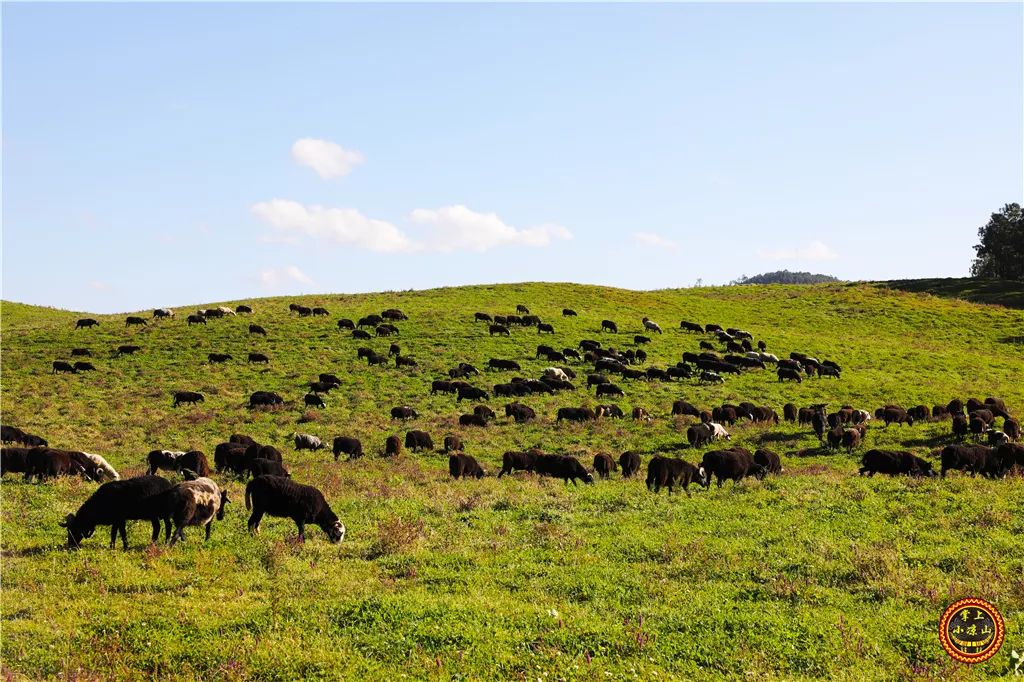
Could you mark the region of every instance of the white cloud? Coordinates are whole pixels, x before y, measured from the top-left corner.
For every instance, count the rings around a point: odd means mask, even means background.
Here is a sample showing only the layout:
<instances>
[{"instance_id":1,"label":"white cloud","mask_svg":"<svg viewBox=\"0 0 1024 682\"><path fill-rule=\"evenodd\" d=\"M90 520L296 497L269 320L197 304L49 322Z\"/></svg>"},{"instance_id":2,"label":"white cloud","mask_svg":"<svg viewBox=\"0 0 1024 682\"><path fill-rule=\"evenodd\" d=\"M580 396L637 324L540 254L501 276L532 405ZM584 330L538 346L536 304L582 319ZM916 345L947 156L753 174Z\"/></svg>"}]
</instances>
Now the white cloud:
<instances>
[{"instance_id":1,"label":"white cloud","mask_svg":"<svg viewBox=\"0 0 1024 682\"><path fill-rule=\"evenodd\" d=\"M819 240L815 240L802 247L775 249L762 249L757 252L758 257L768 260L826 261L838 259L839 255L831 248Z\"/></svg>"},{"instance_id":2,"label":"white cloud","mask_svg":"<svg viewBox=\"0 0 1024 682\"><path fill-rule=\"evenodd\" d=\"M494 213L478 213L462 205L454 205L435 209L416 209L410 215L411 221L432 227L434 234L428 234L425 244L426 249L438 251L469 250L481 252L500 246L515 245L538 247L550 245L554 240L566 240L572 237L568 229L560 225L548 224L520 229L505 223Z\"/></svg>"},{"instance_id":3,"label":"white cloud","mask_svg":"<svg viewBox=\"0 0 1024 682\"><path fill-rule=\"evenodd\" d=\"M111 290L111 285L105 282L94 280L88 283L89 287L97 291L106 292Z\"/></svg>"},{"instance_id":4,"label":"white cloud","mask_svg":"<svg viewBox=\"0 0 1024 682\"><path fill-rule=\"evenodd\" d=\"M313 280L296 266L290 265L285 268L285 272L288 277L297 282L305 284L313 284Z\"/></svg>"},{"instance_id":5,"label":"white cloud","mask_svg":"<svg viewBox=\"0 0 1024 682\"><path fill-rule=\"evenodd\" d=\"M387 253L419 251L449 252L459 250L485 251L496 247L513 245L539 247L548 246L554 241L572 239L571 233L563 225L547 224L520 229L505 223L494 213L478 213L462 205L444 207L439 209L415 209L409 219L420 226L421 239L413 239L390 222L370 218L351 208L328 208L315 205L308 207L292 200L275 199L255 204L251 209L254 217L268 224L275 232L257 237L260 241L271 243L293 243L301 235L317 241L357 247L376 252Z\"/></svg>"},{"instance_id":6,"label":"white cloud","mask_svg":"<svg viewBox=\"0 0 1024 682\"><path fill-rule=\"evenodd\" d=\"M679 244L656 233L646 232L637 232L633 234L635 241L643 245L658 248L674 250L679 248Z\"/></svg>"},{"instance_id":7,"label":"white cloud","mask_svg":"<svg viewBox=\"0 0 1024 682\"><path fill-rule=\"evenodd\" d=\"M277 238L285 238L303 235L318 240L337 244L355 246L378 252L396 252L409 250L414 247L408 237L389 222L369 218L354 209L342 208L327 208L316 205L308 207L291 200L275 199L270 201L257 203L251 209L254 216L266 223L278 232Z\"/></svg>"},{"instance_id":8,"label":"white cloud","mask_svg":"<svg viewBox=\"0 0 1024 682\"><path fill-rule=\"evenodd\" d=\"M347 175L351 172L353 166L363 163L366 158L358 151L347 150L335 143L326 140L311 138L303 138L296 141L291 147L291 157L296 163L311 168L323 179L330 179Z\"/></svg>"},{"instance_id":9,"label":"white cloud","mask_svg":"<svg viewBox=\"0 0 1024 682\"><path fill-rule=\"evenodd\" d=\"M292 283L296 283L310 285L314 283L312 279L296 266L290 265L281 269L267 269L260 272L259 278L262 285L268 289L276 289L285 284Z\"/></svg>"}]
</instances>

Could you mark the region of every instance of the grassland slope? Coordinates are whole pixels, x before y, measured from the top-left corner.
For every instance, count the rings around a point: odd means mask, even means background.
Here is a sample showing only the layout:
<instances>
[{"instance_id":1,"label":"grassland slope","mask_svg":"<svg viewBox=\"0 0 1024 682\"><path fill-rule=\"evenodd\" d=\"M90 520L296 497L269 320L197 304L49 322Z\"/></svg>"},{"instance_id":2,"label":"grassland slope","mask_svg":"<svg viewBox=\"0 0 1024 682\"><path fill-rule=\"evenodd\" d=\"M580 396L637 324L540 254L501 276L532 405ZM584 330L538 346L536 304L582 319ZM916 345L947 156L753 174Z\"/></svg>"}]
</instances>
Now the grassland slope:
<instances>
[{"instance_id":1,"label":"grassland slope","mask_svg":"<svg viewBox=\"0 0 1024 682\"><path fill-rule=\"evenodd\" d=\"M1013 340L1024 327L1022 311L864 285L750 286L641 292L564 284L518 284L370 294L270 298L209 304L250 304L256 312L189 327L184 316L126 329L123 316L98 316L100 328L74 331L77 313L2 303L2 421L47 437L52 445L102 453L126 476L143 472L145 453L157 447L206 451L238 431L280 447L295 480L319 486L349 529L344 545L330 546L316 529L302 547L287 520L265 520L261 537L246 534L242 482L220 476L235 502L207 545L194 529L183 546L145 548L143 527L131 530L132 551L108 551L102 530L78 552L65 552L57 522L87 499L95 484L67 479L35 486L8 476L0 489L3 633L0 649L4 673L19 678L182 679L395 679L401 676L444 679L712 679L751 676L767 679L980 679L1008 671L1010 649L1024 647L1024 483L1019 476L997 481L953 475L943 481L857 477L859 454L829 454L806 427L736 425L734 444L770 448L783 455L784 475L668 498L620 477L577 488L530 475L452 482L440 452L379 459L385 436L421 427L436 439L453 432L493 475L505 450L536 446L589 459L597 452L662 452L698 462L703 451L684 447L687 419L670 417L670 402L681 397L701 407L746 400L781 410L783 404L932 405L958 397L999 395L1017 412L1024 412L1024 358ZM626 381L621 407L647 407L654 421L607 420L581 425L554 424L557 407L597 404L586 391L523 399L540 417L535 424L458 427L457 416L472 407L429 391L430 383L462 360L482 367L490 357L516 359L529 377L551 364L534 358L538 343L570 347L587 337L629 349L645 315L666 328L646 347L650 366L673 364L704 337L678 330L680 319L746 328L780 357L796 350L839 362L844 376L780 384L771 372L748 372L719 386ZM940 649L935 628L943 606L964 594L989 598L1007 620L1007 645L992 661L972 669L956 666ZM394 306L409 314L396 341L419 368L369 367L355 356L362 344L386 353L390 340L355 341L334 323ZM923 456L949 441L947 421L869 430L865 446L909 448ZM329 453L295 453L288 444L294 432L361 437L368 457L335 463ZM490 337L473 312L513 313L518 303L555 325L554 337L516 328L508 338ZM335 372L344 383L305 424L301 395L319 372ZM53 376L49 363L68 359L75 346L92 349L98 372ZM277 390L290 404L278 411L249 411L244 404L253 390ZM173 390L202 391L207 401L195 407L170 407ZM299 318L287 310L290 302L327 307L329 318ZM415 407L421 418L405 424L391 422L389 408L403 403ZM126 342L142 346L136 356L113 358L113 349ZM473 383L487 387L510 376L487 372ZM233 363L209 365L209 352L230 352ZM597 331L605 317L620 323L615 337ZM268 354L268 366L246 364L250 350ZM267 338L249 336L249 322L266 327ZM577 318L561 318L563 306L578 310Z\"/></svg>"}]
</instances>

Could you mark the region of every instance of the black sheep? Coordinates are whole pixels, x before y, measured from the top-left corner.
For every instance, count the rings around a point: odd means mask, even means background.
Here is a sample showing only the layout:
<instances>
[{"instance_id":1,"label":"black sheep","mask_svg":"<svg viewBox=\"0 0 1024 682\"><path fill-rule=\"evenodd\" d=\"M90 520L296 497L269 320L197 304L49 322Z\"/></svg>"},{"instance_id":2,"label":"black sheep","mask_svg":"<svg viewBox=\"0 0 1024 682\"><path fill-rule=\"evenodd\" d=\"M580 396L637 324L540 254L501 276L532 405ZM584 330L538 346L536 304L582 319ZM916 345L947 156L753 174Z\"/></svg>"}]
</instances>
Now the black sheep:
<instances>
[{"instance_id":1,"label":"black sheep","mask_svg":"<svg viewBox=\"0 0 1024 682\"><path fill-rule=\"evenodd\" d=\"M695 482L699 485L707 486L707 474L704 467L699 467L680 459L668 458L656 455L649 461L646 482L648 489L655 493L660 492L661 487L667 487L670 495L672 493L675 485L681 485L688 496L690 495L688 487L691 482Z\"/></svg>"},{"instance_id":2,"label":"black sheep","mask_svg":"<svg viewBox=\"0 0 1024 682\"><path fill-rule=\"evenodd\" d=\"M100 486L75 514L70 514L59 525L67 529L68 548L78 548L84 539L92 536L97 526L106 525L111 526L110 548L113 549L119 531L121 536L124 549L128 549L126 526L127 520L149 520L153 526L152 542L158 541L160 528L159 516L148 503L149 498L170 489L173 485L163 477L149 475L125 480L108 482ZM167 532L170 533L170 522L166 521Z\"/></svg>"},{"instance_id":3,"label":"black sheep","mask_svg":"<svg viewBox=\"0 0 1024 682\"><path fill-rule=\"evenodd\" d=\"M641 462L640 453L633 451L628 451L621 454L619 458L619 465L622 470L623 478L630 478L639 470Z\"/></svg>"},{"instance_id":4,"label":"black sheep","mask_svg":"<svg viewBox=\"0 0 1024 682\"><path fill-rule=\"evenodd\" d=\"M706 475L706 481L705 485L709 487L712 476L716 479L718 487L722 487L724 480L731 479L737 485L744 477L753 476L761 481L767 473L767 468L754 462L752 455L746 450L738 448L727 450L710 451L705 453L701 465Z\"/></svg>"},{"instance_id":5,"label":"black sheep","mask_svg":"<svg viewBox=\"0 0 1024 682\"><path fill-rule=\"evenodd\" d=\"M407 432L405 442L405 447L410 449L414 452L420 450L434 450L434 443L428 433L417 430Z\"/></svg>"},{"instance_id":6,"label":"black sheep","mask_svg":"<svg viewBox=\"0 0 1024 682\"><path fill-rule=\"evenodd\" d=\"M21 447L5 447L0 450L0 476L9 473L26 473L28 465L28 456L29 448Z\"/></svg>"},{"instance_id":7,"label":"black sheep","mask_svg":"<svg viewBox=\"0 0 1024 682\"><path fill-rule=\"evenodd\" d=\"M460 453L452 453L449 457L449 471L451 476L456 479L474 477L478 479L483 477L487 474L479 465L475 459L471 456Z\"/></svg>"},{"instance_id":8,"label":"black sheep","mask_svg":"<svg viewBox=\"0 0 1024 682\"><path fill-rule=\"evenodd\" d=\"M587 484L593 483L593 477L574 457L559 455L541 455L536 458L535 470L540 474L562 479L566 484L570 481L577 486L577 478Z\"/></svg>"},{"instance_id":9,"label":"black sheep","mask_svg":"<svg viewBox=\"0 0 1024 682\"><path fill-rule=\"evenodd\" d=\"M617 466L614 460L610 455L603 453L599 453L594 456L593 467L601 479L609 479L611 471L617 470Z\"/></svg>"},{"instance_id":10,"label":"black sheep","mask_svg":"<svg viewBox=\"0 0 1024 682\"><path fill-rule=\"evenodd\" d=\"M952 470L960 470L975 475L980 472L987 477L1000 477L1007 472L999 466L999 460L993 457L994 448L982 445L951 445L944 448L941 452L941 477L945 478L947 471Z\"/></svg>"},{"instance_id":11,"label":"black sheep","mask_svg":"<svg viewBox=\"0 0 1024 682\"><path fill-rule=\"evenodd\" d=\"M253 510L248 522L248 530L253 533L259 533L261 519L265 514L278 517L291 518L296 524L300 540L305 541L305 523L313 523L319 526L328 536L332 543L341 543L347 529L330 508L322 493L314 487L296 483L287 478L276 476L260 476L247 483L245 497L246 508Z\"/></svg>"},{"instance_id":12,"label":"black sheep","mask_svg":"<svg viewBox=\"0 0 1024 682\"><path fill-rule=\"evenodd\" d=\"M506 451L503 455L502 468L497 476L500 478L506 474L511 473L517 470L528 471L533 471L535 468L538 452L534 450L523 452Z\"/></svg>"},{"instance_id":13,"label":"black sheep","mask_svg":"<svg viewBox=\"0 0 1024 682\"><path fill-rule=\"evenodd\" d=\"M200 402L204 402L204 396L198 392L188 391L178 391L173 394L173 407L177 407L181 404L194 404Z\"/></svg>"},{"instance_id":14,"label":"black sheep","mask_svg":"<svg viewBox=\"0 0 1024 682\"><path fill-rule=\"evenodd\" d=\"M263 475L290 477L290 475L281 462L259 458L248 460L248 468L247 473L254 478Z\"/></svg>"},{"instance_id":15,"label":"black sheep","mask_svg":"<svg viewBox=\"0 0 1024 682\"><path fill-rule=\"evenodd\" d=\"M94 466L79 453L43 447L37 447L29 450L26 456L26 465L24 477L26 483L35 477L39 483L49 478L79 475L88 476L94 478Z\"/></svg>"},{"instance_id":16,"label":"black sheep","mask_svg":"<svg viewBox=\"0 0 1024 682\"><path fill-rule=\"evenodd\" d=\"M349 437L336 437L333 442L333 446L332 450L334 455L335 461L339 460L340 454L344 453L348 455L351 460L362 456L363 451L360 439Z\"/></svg>"},{"instance_id":17,"label":"black sheep","mask_svg":"<svg viewBox=\"0 0 1024 682\"><path fill-rule=\"evenodd\" d=\"M753 458L754 462L764 467L768 473L779 474L784 471L779 455L768 449L759 449L755 451Z\"/></svg>"},{"instance_id":18,"label":"black sheep","mask_svg":"<svg viewBox=\"0 0 1024 682\"><path fill-rule=\"evenodd\" d=\"M872 449L865 453L862 459L862 466L859 471L860 475L867 474L872 477L875 473L883 473L889 475L938 476L929 462L909 452Z\"/></svg>"}]
</instances>

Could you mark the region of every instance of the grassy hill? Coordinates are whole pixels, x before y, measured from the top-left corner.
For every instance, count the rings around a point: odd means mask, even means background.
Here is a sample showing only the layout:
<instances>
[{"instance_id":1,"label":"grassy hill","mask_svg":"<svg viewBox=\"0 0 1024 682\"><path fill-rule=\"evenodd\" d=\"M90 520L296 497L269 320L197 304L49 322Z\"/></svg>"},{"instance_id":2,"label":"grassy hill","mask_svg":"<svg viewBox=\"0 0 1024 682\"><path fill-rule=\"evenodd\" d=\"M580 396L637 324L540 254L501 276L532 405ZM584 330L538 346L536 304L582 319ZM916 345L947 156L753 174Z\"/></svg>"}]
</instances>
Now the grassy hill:
<instances>
[{"instance_id":1,"label":"grassy hill","mask_svg":"<svg viewBox=\"0 0 1024 682\"><path fill-rule=\"evenodd\" d=\"M126 330L122 316L101 316L99 329L74 331L77 313L2 303L2 419L61 446L104 454L124 476L143 473L145 453L154 448L211 450L235 432L281 447L294 480L319 486L349 529L343 545L330 545L318 528L299 546L291 521L265 518L261 537L246 534L242 482L221 476L234 501L206 545L192 528L184 545L146 547L148 527L129 528L132 551L108 550L103 528L77 552L66 552L57 522L88 498L96 484L67 479L36 486L8 476L2 486L2 667L13 679L397 679L721 679L978 679L1007 672L1010 649L1024 646L1024 478L993 481L959 475L929 480L858 478L859 454L827 454L806 427L736 425L733 444L772 448L783 456L784 475L667 497L614 474L611 480L577 488L530 475L452 482L440 452L380 459L385 437L422 427L435 439L454 432L493 475L505 450L536 446L589 459L597 452L657 451L699 462L702 452L683 447L688 419L669 416L671 401L682 397L701 407L746 400L781 410L783 403L876 406L946 403L952 397L1001 395L1014 412L1024 411L1021 311L863 285L751 286L644 292L561 284L520 284L345 296L331 295L246 301L256 313L188 328L183 309L174 320ZM647 348L652 365L672 364L704 338L677 330L679 319L746 328L782 357L794 349L839 362L844 378L778 384L773 372L749 372L718 387L624 381L623 409L643 405L655 416L651 423L609 420L583 425L555 425L556 407L597 404L587 391L524 399L540 416L536 424L461 428L456 418L472 406L429 392L430 382L462 360L482 367L491 356L518 360L532 377L550 363L533 359L537 343L572 347L585 337L628 348L646 315L666 328ZM945 605L968 594L992 600L1007 619L1006 645L993 660L968 670L940 650L936 624ZM407 312L398 341L419 369L369 368L355 357L360 344L386 352L389 340L355 341L334 326L339 316L354 318L391 306ZM948 441L948 421L869 430L865 447L904 447L923 455ZM490 337L473 312L512 313L519 302L556 326L554 338L517 328L510 338ZM330 454L292 451L293 433L359 436L368 454L363 460L334 462ZM320 372L335 372L345 382L310 423L298 423L305 386ZM96 373L52 376L49 366L78 346L93 349ZM251 412L244 405L253 390L276 390L291 402L279 411ZM290 302L325 306L332 318L300 318L287 313ZM170 407L173 390L200 390L207 401L195 407ZM421 417L405 425L389 420L391 406L415 406ZM110 358L122 342L143 347L136 357ZM235 362L210 366L205 357L211 351L232 353ZM269 354L270 366L246 365L248 350ZM603 317L619 321L618 337L598 333ZM487 372L473 383L488 387L512 375ZM267 339L247 335L250 321L267 327ZM561 318L562 307L576 308L579 318Z\"/></svg>"},{"instance_id":2,"label":"grassy hill","mask_svg":"<svg viewBox=\"0 0 1024 682\"><path fill-rule=\"evenodd\" d=\"M893 280L877 284L894 289L917 293L924 293L947 298L957 298L979 303L998 305L1024 310L1024 281L999 280L972 278L929 278L931 279Z\"/></svg>"}]
</instances>

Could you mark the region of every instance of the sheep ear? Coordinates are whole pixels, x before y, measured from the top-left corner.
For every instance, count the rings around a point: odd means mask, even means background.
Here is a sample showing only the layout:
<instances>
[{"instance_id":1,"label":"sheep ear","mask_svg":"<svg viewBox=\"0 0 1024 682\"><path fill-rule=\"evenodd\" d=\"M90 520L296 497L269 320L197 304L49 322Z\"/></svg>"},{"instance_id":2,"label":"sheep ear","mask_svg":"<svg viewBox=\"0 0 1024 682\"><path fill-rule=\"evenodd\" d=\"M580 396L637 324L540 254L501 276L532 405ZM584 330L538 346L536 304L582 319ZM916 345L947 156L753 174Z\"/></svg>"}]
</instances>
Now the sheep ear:
<instances>
[{"instance_id":1,"label":"sheep ear","mask_svg":"<svg viewBox=\"0 0 1024 682\"><path fill-rule=\"evenodd\" d=\"M73 522L75 518L74 514L68 514L63 522L58 522L58 526L66 528Z\"/></svg>"}]
</instances>

